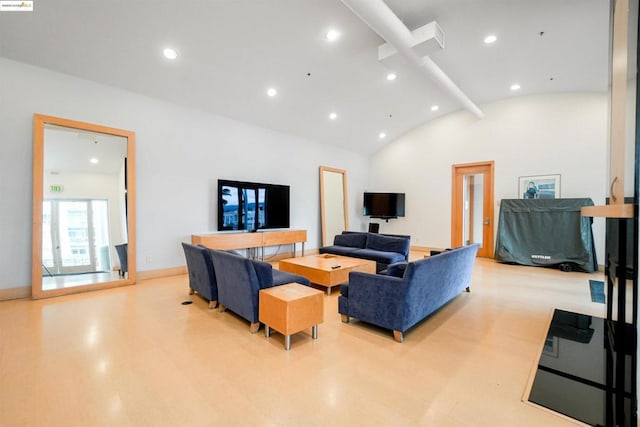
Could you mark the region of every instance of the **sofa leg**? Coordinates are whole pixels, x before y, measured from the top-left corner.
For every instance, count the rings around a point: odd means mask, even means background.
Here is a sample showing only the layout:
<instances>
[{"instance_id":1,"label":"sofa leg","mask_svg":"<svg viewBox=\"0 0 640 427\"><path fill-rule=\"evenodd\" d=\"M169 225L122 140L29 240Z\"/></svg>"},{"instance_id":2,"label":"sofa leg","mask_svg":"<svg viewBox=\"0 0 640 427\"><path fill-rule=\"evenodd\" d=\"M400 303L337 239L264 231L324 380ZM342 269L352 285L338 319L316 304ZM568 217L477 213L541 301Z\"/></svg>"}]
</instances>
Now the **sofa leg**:
<instances>
[{"instance_id":1,"label":"sofa leg","mask_svg":"<svg viewBox=\"0 0 640 427\"><path fill-rule=\"evenodd\" d=\"M210 302L209 300L209 303L208 308L211 309L215 308L216 304L216 301L211 300Z\"/></svg>"},{"instance_id":2,"label":"sofa leg","mask_svg":"<svg viewBox=\"0 0 640 427\"><path fill-rule=\"evenodd\" d=\"M225 305L219 304L218 307L220 313L222 313L226 311L226 308L223 306Z\"/></svg>"},{"instance_id":3,"label":"sofa leg","mask_svg":"<svg viewBox=\"0 0 640 427\"><path fill-rule=\"evenodd\" d=\"M399 342L397 343L402 343L404 338L402 332L394 330L393 332L395 341Z\"/></svg>"},{"instance_id":4,"label":"sofa leg","mask_svg":"<svg viewBox=\"0 0 640 427\"><path fill-rule=\"evenodd\" d=\"M250 323L250 333L254 334L258 332L260 326L260 322Z\"/></svg>"},{"instance_id":5,"label":"sofa leg","mask_svg":"<svg viewBox=\"0 0 640 427\"><path fill-rule=\"evenodd\" d=\"M349 323L350 321L350 317L348 315L342 314L341 317L343 323Z\"/></svg>"},{"instance_id":6,"label":"sofa leg","mask_svg":"<svg viewBox=\"0 0 640 427\"><path fill-rule=\"evenodd\" d=\"M469 293L471 292L470 288L468 285L466 288L466 292Z\"/></svg>"},{"instance_id":7,"label":"sofa leg","mask_svg":"<svg viewBox=\"0 0 640 427\"><path fill-rule=\"evenodd\" d=\"M189 295L193 295L195 292L193 288L190 288L189 291Z\"/></svg>"}]
</instances>

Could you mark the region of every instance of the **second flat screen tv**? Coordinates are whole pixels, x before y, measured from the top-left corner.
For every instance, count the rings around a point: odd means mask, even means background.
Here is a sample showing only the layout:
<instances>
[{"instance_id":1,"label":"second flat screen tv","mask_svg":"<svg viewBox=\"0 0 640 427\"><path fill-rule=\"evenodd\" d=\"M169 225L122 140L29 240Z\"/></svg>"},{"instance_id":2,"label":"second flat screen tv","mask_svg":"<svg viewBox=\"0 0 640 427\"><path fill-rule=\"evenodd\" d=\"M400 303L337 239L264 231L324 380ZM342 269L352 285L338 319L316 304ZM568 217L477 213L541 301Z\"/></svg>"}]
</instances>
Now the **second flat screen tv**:
<instances>
[{"instance_id":1,"label":"second flat screen tv","mask_svg":"<svg viewBox=\"0 0 640 427\"><path fill-rule=\"evenodd\" d=\"M242 230L253 231L261 229L290 228L290 187L286 185L281 185L225 180L218 180L218 230Z\"/></svg>"},{"instance_id":2,"label":"second flat screen tv","mask_svg":"<svg viewBox=\"0 0 640 427\"><path fill-rule=\"evenodd\" d=\"M390 218L405 217L405 193L384 193L364 192L363 209L363 215L375 218L381 218L386 219Z\"/></svg>"}]
</instances>

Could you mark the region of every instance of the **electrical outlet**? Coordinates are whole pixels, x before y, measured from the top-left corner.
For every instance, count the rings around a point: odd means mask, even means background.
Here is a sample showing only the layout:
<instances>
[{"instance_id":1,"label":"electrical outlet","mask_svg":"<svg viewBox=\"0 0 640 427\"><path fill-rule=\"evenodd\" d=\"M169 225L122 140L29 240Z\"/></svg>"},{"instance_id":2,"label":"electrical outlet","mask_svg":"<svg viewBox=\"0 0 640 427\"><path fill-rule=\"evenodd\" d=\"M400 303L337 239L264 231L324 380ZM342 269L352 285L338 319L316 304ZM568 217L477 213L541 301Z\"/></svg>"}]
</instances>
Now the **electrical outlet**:
<instances>
[{"instance_id":1,"label":"electrical outlet","mask_svg":"<svg viewBox=\"0 0 640 427\"><path fill-rule=\"evenodd\" d=\"M145 258L146 265L147 264L153 263L152 262L152 257L151 255L147 255Z\"/></svg>"}]
</instances>

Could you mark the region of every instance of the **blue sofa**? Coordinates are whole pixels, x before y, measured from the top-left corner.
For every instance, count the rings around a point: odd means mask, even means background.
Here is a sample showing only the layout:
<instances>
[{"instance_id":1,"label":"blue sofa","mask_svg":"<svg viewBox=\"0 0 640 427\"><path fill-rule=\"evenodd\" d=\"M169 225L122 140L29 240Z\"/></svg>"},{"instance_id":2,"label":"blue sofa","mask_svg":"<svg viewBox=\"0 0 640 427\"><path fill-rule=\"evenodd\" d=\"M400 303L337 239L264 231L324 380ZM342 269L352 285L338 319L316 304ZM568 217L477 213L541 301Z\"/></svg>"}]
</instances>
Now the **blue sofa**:
<instances>
[{"instance_id":1,"label":"blue sofa","mask_svg":"<svg viewBox=\"0 0 640 427\"><path fill-rule=\"evenodd\" d=\"M211 255L208 249L204 247L182 242L182 246L184 251L187 267L189 280L190 294L196 293L209 301L209 308L214 308L218 298L218 294L216 278L214 271Z\"/></svg>"},{"instance_id":2,"label":"blue sofa","mask_svg":"<svg viewBox=\"0 0 640 427\"><path fill-rule=\"evenodd\" d=\"M351 317L388 329L393 330L395 341L402 342L406 331L465 290L469 291L473 266L479 245L475 244L458 248L430 257L407 263L396 264L389 266L387 275L350 272L349 283L341 286L338 309L344 323L348 323Z\"/></svg>"},{"instance_id":3,"label":"blue sofa","mask_svg":"<svg viewBox=\"0 0 640 427\"><path fill-rule=\"evenodd\" d=\"M333 245L319 248L319 253L323 254L326 253L364 259L372 260L376 262L376 271L380 272L388 267L388 265L408 260L410 245L410 236L398 235L391 235L361 232L344 231L342 234L335 236Z\"/></svg>"},{"instance_id":4,"label":"blue sofa","mask_svg":"<svg viewBox=\"0 0 640 427\"><path fill-rule=\"evenodd\" d=\"M227 309L250 321L250 332L254 333L258 331L260 325L258 315L259 305L259 290L294 282L309 286L311 281L302 276L276 270L268 263L243 257L239 255L219 250L209 249L212 259L217 283L219 308L222 313Z\"/></svg>"}]
</instances>

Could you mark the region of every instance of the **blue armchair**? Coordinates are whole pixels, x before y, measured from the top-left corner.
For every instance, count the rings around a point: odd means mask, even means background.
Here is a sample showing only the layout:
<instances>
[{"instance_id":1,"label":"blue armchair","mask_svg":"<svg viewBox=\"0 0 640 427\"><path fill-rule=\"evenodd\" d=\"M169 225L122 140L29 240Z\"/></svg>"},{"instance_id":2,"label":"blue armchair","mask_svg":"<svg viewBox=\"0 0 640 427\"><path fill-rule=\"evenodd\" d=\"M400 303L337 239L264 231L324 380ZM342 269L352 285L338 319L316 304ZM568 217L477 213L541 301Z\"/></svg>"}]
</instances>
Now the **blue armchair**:
<instances>
[{"instance_id":1,"label":"blue armchair","mask_svg":"<svg viewBox=\"0 0 640 427\"><path fill-rule=\"evenodd\" d=\"M472 271L479 245L474 244L408 263L396 264L389 266L387 275L351 272L349 276L349 283L341 286L341 295L338 301L340 314L344 323L349 323L351 317L392 330L396 341L402 342L406 331L465 290L469 291Z\"/></svg>"},{"instance_id":2,"label":"blue armchair","mask_svg":"<svg viewBox=\"0 0 640 427\"><path fill-rule=\"evenodd\" d=\"M115 245L115 247L119 260L120 264L119 275L120 276L124 277L128 270L128 243L123 244Z\"/></svg>"},{"instance_id":3,"label":"blue armchair","mask_svg":"<svg viewBox=\"0 0 640 427\"><path fill-rule=\"evenodd\" d=\"M197 246L183 242L182 245L186 260L189 279L190 294L198 293L202 297L209 301L209 309L214 308L218 299L218 292L216 278L211 255L208 249L201 246Z\"/></svg>"},{"instance_id":4,"label":"blue armchair","mask_svg":"<svg viewBox=\"0 0 640 427\"><path fill-rule=\"evenodd\" d=\"M268 263L254 260L223 251L210 249L218 287L218 295L219 311L224 312L227 308L250 322L250 332L254 333L258 331L260 325L258 316L259 290L294 282L309 286L310 282L306 277L284 272L275 269Z\"/></svg>"}]
</instances>

